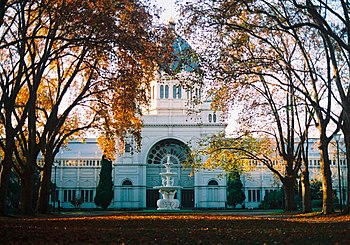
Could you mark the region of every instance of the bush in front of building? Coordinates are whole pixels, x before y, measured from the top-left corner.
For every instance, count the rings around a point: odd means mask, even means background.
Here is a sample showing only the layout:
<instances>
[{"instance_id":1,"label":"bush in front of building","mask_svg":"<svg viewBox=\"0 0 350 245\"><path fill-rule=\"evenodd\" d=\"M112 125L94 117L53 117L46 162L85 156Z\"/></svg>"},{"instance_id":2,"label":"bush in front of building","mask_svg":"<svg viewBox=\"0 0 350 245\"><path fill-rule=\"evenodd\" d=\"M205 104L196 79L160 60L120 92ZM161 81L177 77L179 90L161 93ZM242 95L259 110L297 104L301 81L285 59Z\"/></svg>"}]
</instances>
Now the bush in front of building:
<instances>
[{"instance_id":1,"label":"bush in front of building","mask_svg":"<svg viewBox=\"0 0 350 245\"><path fill-rule=\"evenodd\" d=\"M112 161L106 159L104 155L102 158L101 165L100 178L99 183L96 190L96 195L94 199L94 203L98 206L102 207L103 209L107 209L107 208L110 204L112 200L114 195L113 191L112 170Z\"/></svg>"},{"instance_id":2,"label":"bush in front of building","mask_svg":"<svg viewBox=\"0 0 350 245\"><path fill-rule=\"evenodd\" d=\"M268 209L282 209L283 207L283 197L284 199L283 191L279 190L274 190L276 191L271 191L267 193L266 194L264 198L264 199L259 206L259 208Z\"/></svg>"},{"instance_id":3,"label":"bush in front of building","mask_svg":"<svg viewBox=\"0 0 350 245\"><path fill-rule=\"evenodd\" d=\"M20 191L21 186L20 185L20 178L13 172L15 171L11 171L8 189L8 193L7 206L9 213L14 214L18 213L19 211Z\"/></svg>"},{"instance_id":4,"label":"bush in front of building","mask_svg":"<svg viewBox=\"0 0 350 245\"><path fill-rule=\"evenodd\" d=\"M312 208L322 208L323 203L322 198L323 197L322 190L322 183L321 181L316 179L312 179L310 182L310 192L312 203Z\"/></svg>"},{"instance_id":5,"label":"bush in front of building","mask_svg":"<svg viewBox=\"0 0 350 245\"><path fill-rule=\"evenodd\" d=\"M322 192L322 182L320 180L314 179L310 181L310 185L311 197L312 200L322 200L323 195Z\"/></svg>"},{"instance_id":6,"label":"bush in front of building","mask_svg":"<svg viewBox=\"0 0 350 245\"><path fill-rule=\"evenodd\" d=\"M80 209L82 204L84 203L82 202L84 202L82 198L78 197L74 197L70 202L73 207L77 209Z\"/></svg>"},{"instance_id":7,"label":"bush in front of building","mask_svg":"<svg viewBox=\"0 0 350 245\"><path fill-rule=\"evenodd\" d=\"M238 172L232 172L228 174L227 191L227 201L228 205L235 207L239 204L242 204L246 198L244 193L243 190L243 185L240 179L240 176Z\"/></svg>"}]
</instances>

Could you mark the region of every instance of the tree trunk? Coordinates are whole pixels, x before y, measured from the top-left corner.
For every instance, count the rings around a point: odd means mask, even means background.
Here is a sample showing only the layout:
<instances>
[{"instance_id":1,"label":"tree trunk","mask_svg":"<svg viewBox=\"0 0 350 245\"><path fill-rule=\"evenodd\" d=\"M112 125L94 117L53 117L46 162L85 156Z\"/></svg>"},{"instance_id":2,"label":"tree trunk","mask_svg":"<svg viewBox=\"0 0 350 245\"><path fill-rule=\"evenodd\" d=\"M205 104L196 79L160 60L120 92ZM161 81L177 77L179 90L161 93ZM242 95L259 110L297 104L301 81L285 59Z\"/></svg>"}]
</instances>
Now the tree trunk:
<instances>
[{"instance_id":1,"label":"tree trunk","mask_svg":"<svg viewBox=\"0 0 350 245\"><path fill-rule=\"evenodd\" d=\"M8 125L6 125L6 136L4 149L1 149L4 151L3 160L1 161L0 184L0 215L7 215L8 188L11 172L11 170L13 166L13 152L15 148L14 132L13 132L12 128ZM7 117L9 117L8 114Z\"/></svg>"},{"instance_id":2,"label":"tree trunk","mask_svg":"<svg viewBox=\"0 0 350 245\"><path fill-rule=\"evenodd\" d=\"M45 164L43 170L41 174L39 192L38 196L37 209L38 213L45 214L49 213L49 199L50 195L51 179L52 163L53 162L49 163L47 161L45 157Z\"/></svg>"},{"instance_id":3,"label":"tree trunk","mask_svg":"<svg viewBox=\"0 0 350 245\"><path fill-rule=\"evenodd\" d=\"M321 144L320 147L320 160L321 170L322 180L323 198L323 202L322 213L325 214L330 214L334 212L333 203L333 196L332 181L331 174L329 157L328 152L328 144L323 144L322 139L320 139Z\"/></svg>"},{"instance_id":4,"label":"tree trunk","mask_svg":"<svg viewBox=\"0 0 350 245\"><path fill-rule=\"evenodd\" d=\"M344 123L343 133L344 135L344 141L346 149L347 170L347 189L346 187L347 197L348 197L346 203L343 213L350 213L350 190L349 186L350 180L350 136L349 134L350 124L348 128ZM345 190L345 185L343 181L343 187Z\"/></svg>"},{"instance_id":5,"label":"tree trunk","mask_svg":"<svg viewBox=\"0 0 350 245\"><path fill-rule=\"evenodd\" d=\"M294 192L295 182L295 178L288 176L286 176L283 183L284 187L284 191L285 207L285 211L289 211L296 210L295 191Z\"/></svg>"},{"instance_id":6,"label":"tree trunk","mask_svg":"<svg viewBox=\"0 0 350 245\"><path fill-rule=\"evenodd\" d=\"M0 2L0 27L2 26L4 19L6 7L7 2L9 1L7 0L3 0L1 1Z\"/></svg>"},{"instance_id":7,"label":"tree trunk","mask_svg":"<svg viewBox=\"0 0 350 245\"><path fill-rule=\"evenodd\" d=\"M302 192L302 204L303 212L305 213L312 212L311 192L310 185L309 177L309 173L307 165L307 163L305 164L305 168L301 173Z\"/></svg>"},{"instance_id":8,"label":"tree trunk","mask_svg":"<svg viewBox=\"0 0 350 245\"><path fill-rule=\"evenodd\" d=\"M12 160L6 159L5 159L1 161L1 168L0 179L1 177L0 184L0 215L5 216L3 215L7 215L7 208L8 188L11 171L12 165Z\"/></svg>"},{"instance_id":9,"label":"tree trunk","mask_svg":"<svg viewBox=\"0 0 350 245\"><path fill-rule=\"evenodd\" d=\"M33 200L35 185L35 167L34 169L31 165L27 166L25 171L26 171L21 179L22 187L21 185L21 190L20 205L21 213L25 215L33 215L34 213L33 204Z\"/></svg>"}]
</instances>

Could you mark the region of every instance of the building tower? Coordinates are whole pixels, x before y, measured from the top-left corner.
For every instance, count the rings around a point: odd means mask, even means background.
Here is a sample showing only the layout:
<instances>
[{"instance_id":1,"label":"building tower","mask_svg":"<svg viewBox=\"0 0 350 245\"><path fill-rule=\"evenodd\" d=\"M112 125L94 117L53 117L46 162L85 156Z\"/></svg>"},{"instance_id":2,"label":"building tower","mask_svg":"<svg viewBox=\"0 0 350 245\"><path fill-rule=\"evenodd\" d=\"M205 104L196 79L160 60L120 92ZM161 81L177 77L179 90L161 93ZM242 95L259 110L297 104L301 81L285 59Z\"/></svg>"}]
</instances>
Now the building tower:
<instances>
[{"instance_id":1,"label":"building tower","mask_svg":"<svg viewBox=\"0 0 350 245\"><path fill-rule=\"evenodd\" d=\"M161 68L156 80L152 82L150 94L151 100L149 107L144 109L142 136L142 147L139 153L127 153L115 164L115 183L116 187L115 198L115 207L120 208L126 207L143 208L156 208L156 202L159 198L159 192L152 187L161 185L160 175L163 165L169 153L173 164L173 172L178 173L175 177L175 185L184 187L177 194L177 198L180 202L181 208L224 208L226 201L226 180L218 177L221 171L208 171L200 170L192 173L192 168L184 165L189 155L189 142L224 130L226 126L221 119L221 113L212 111L210 107L210 102L206 101L201 104L192 107L196 113L189 113L189 106L194 99L201 99L201 90L199 85L188 86L185 79L180 80L175 77L184 77L199 67L192 55L188 57L193 51L187 41L175 33L174 24L170 23L174 35L173 48L174 61ZM128 188L123 185L124 181L130 181Z\"/></svg>"},{"instance_id":2,"label":"building tower","mask_svg":"<svg viewBox=\"0 0 350 245\"><path fill-rule=\"evenodd\" d=\"M134 151L132 137L126 140L125 153L117 157L113 164L114 198L109 208L128 209L156 208L156 203L159 198L159 192L152 187L161 185L161 173L163 169L163 165L169 155L173 164L172 171L176 173L174 177L174 185L183 187L177 194L177 198L180 202L180 208L224 208L226 204L226 179L220 170L213 171L198 170L193 172L191 167L184 165L190 153L190 142L208 135L223 131L227 125L222 121L220 112L211 111L209 101L204 101L200 104L191 107L195 113L189 113L189 106L193 100L202 100L201 87L197 85L189 84L186 77L200 67L192 55L194 52L186 40L176 34L174 24L169 23L174 36L173 47L173 61L169 64L164 65L160 70L155 80L151 83L150 94L151 101L148 108L144 108L143 113L142 145L140 151ZM84 202L81 207L93 208L94 204L91 200L90 195L94 195L98 180L100 152L95 141L91 138L85 145L77 142L71 143L58 156L61 164L58 169L57 184L60 192L59 196L63 207L71 207L70 202L73 196L79 196L84 195ZM68 161L80 162L84 157L86 163L83 167L78 164L69 165ZM89 165L90 161L97 164ZM85 159L88 156L93 158Z\"/></svg>"}]
</instances>

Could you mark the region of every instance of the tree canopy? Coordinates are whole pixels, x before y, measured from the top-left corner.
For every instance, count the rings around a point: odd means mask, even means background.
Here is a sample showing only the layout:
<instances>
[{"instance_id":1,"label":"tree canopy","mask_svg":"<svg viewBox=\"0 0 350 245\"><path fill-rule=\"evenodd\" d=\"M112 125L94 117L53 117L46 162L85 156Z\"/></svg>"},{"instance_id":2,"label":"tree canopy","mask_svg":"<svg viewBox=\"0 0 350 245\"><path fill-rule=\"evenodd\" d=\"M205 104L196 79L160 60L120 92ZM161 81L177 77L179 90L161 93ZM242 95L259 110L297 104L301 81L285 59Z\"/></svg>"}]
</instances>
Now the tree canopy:
<instances>
[{"instance_id":1,"label":"tree canopy","mask_svg":"<svg viewBox=\"0 0 350 245\"><path fill-rule=\"evenodd\" d=\"M1 135L0 146L3 153L0 190L0 210L3 214L6 208L7 186L10 170L13 167L22 179L22 193L23 212L29 214L33 212L32 202L33 176L36 169L41 169L41 190L39 195L43 198L39 203L38 211L47 212L49 185L54 158L62 145L72 138L83 138L89 129L99 136L99 144L108 159L113 159L125 136L129 134L134 135L136 145L140 145L141 115L141 106L147 104L149 84L161 64L168 56L163 54L164 46L161 40L168 34L166 28L154 27L152 21L156 10L146 1L118 1L106 0L92 1L16 1L1 1L0 10L1 25L0 48L1 57L0 64L0 103L1 107L0 124ZM44 166L37 165L37 158L40 153L44 159Z\"/></svg>"},{"instance_id":2,"label":"tree canopy","mask_svg":"<svg viewBox=\"0 0 350 245\"><path fill-rule=\"evenodd\" d=\"M348 99L349 69L348 55L349 51L349 23L348 2L343 0L330 2L308 0L304 2L291 0L285 1L280 0L270 1L261 0L243 1L219 1L205 0L183 3L182 20L185 32L198 43L202 43L202 56L210 91L214 102L214 108L228 112L239 104L243 109L240 115L241 131L250 131L258 137L263 134L268 135L274 139L276 149L286 163L285 177L270 169L279 176L285 187L292 185L298 174L304 154L303 143L312 131L318 131L321 160L321 170L323 178L323 212L327 214L333 212L331 172L328 148L334 134L341 129L347 143L349 130L347 118L349 103ZM346 143L349 150L350 145Z\"/></svg>"}]
</instances>

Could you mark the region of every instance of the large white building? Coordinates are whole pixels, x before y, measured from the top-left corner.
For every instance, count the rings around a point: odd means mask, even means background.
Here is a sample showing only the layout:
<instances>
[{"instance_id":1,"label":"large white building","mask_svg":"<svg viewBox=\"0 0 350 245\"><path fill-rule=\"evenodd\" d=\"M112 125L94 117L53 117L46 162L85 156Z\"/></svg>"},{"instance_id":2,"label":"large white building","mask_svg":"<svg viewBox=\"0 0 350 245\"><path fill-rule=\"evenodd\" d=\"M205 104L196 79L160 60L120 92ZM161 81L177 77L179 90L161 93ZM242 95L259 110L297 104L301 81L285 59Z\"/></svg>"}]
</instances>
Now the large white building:
<instances>
[{"instance_id":1,"label":"large white building","mask_svg":"<svg viewBox=\"0 0 350 245\"><path fill-rule=\"evenodd\" d=\"M174 164L172 171L176 173L174 184L183 188L176 193L181 208L225 208L227 201L225 173L220 170L199 170L193 171L183 165L189 151L189 142L202 137L225 131L226 125L220 113L210 110L210 102L206 101L196 107L197 114L188 114L188 105L193 97L201 98L200 89L195 87L190 90L185 90L183 85L163 72L151 85L151 105L144 110L142 136L142 146L139 152L134 151L132 138L128 139L125 146L125 153L117 156L113 164L114 199L108 208L121 209L135 209L156 208L156 202L160 197L158 190L153 187L162 185L160 173L164 171L163 165L169 153ZM56 193L61 207L66 208L73 208L71 201L75 198L83 199L82 208L95 208L94 199L96 188L98 184L102 154L98 147L96 139L87 139L85 143L77 142L70 142L67 147L63 148L56 157L55 166L52 173L52 182L56 183L57 189ZM246 198L244 205L248 208L257 208L267 193L281 188L281 182L260 163L252 163L256 166L252 171L243 174L241 178ZM319 152L310 143L310 163L311 179L320 177L319 172ZM191 47L179 36L174 43L175 52L181 52ZM346 178L346 163L341 156L340 169L343 190L347 189ZM334 189L338 191L337 165L333 160L332 165L334 184ZM182 72L191 72L191 67L184 66ZM182 61L172 63L172 68L176 69ZM58 206L58 202L52 203Z\"/></svg>"},{"instance_id":2,"label":"large white building","mask_svg":"<svg viewBox=\"0 0 350 245\"><path fill-rule=\"evenodd\" d=\"M226 179L221 170L211 171L199 170L193 172L191 168L183 165L189 151L188 142L213 134L224 131L226 126L221 117L221 113L212 111L210 107L210 102L204 102L196 108L197 113L188 114L188 105L191 100L201 98L201 91L199 87L195 87L185 90L183 85L179 81L174 79L165 72L161 72L157 79L151 85L151 102L149 107L144 109L143 115L142 146L139 152L134 151L132 138L128 139L125 146L125 153L117 157L113 164L114 199L109 207L118 209L123 208L155 208L159 195L158 190L152 187L161 185L161 178L160 173L164 171L163 163L167 160L167 155L171 154L172 171L177 173L174 184L183 188L177 192L177 198L180 202L181 208L224 208L226 204ZM83 198L82 208L95 208L93 201L97 184L99 180L100 162L102 156L95 139L87 139L86 143L76 142L70 142L66 148L62 149L56 157L56 165L53 169L52 180L57 186L57 193L60 206L66 208L72 207L71 202L73 198ZM175 60L168 68L181 71L185 74L192 71L197 65L192 59L182 60L184 55L191 48L185 40L178 36L173 44L175 55L180 58Z\"/></svg>"},{"instance_id":3,"label":"large white building","mask_svg":"<svg viewBox=\"0 0 350 245\"><path fill-rule=\"evenodd\" d=\"M113 165L114 198L109 208L154 208L159 197L158 190L152 187L161 185L161 178L160 173L165 171L162 164L166 161L167 155L170 154L173 164L172 171L177 173L174 184L183 187L177 194L177 198L180 202L182 208L224 208L226 203L226 180L221 170L211 171L199 170L192 173L192 169L181 164L186 160L189 149L188 143L192 140L223 131L226 125L221 119L221 114L210 110L210 102L204 102L200 107L199 114L189 116L186 105L189 101L191 93L184 91L176 80L165 75L152 84L152 103L143 117L144 123L142 131L142 146L140 152L133 151L132 138L127 142L124 154L117 157ZM95 139L87 139L86 143L76 142L70 142L66 148L62 149L56 158L57 167L53 169L52 181L57 183L59 199L62 207L71 207L70 201L75 197L80 197L85 200L81 207L91 208L95 207L93 199L99 179L101 154Z\"/></svg>"},{"instance_id":4,"label":"large white building","mask_svg":"<svg viewBox=\"0 0 350 245\"><path fill-rule=\"evenodd\" d=\"M179 116L185 121L174 121L166 116L159 116L145 115L145 123L143 133L142 148L140 152L133 152L131 145L127 145L125 154L117 158L113 163L114 198L109 208L122 209L133 209L156 208L156 202L160 197L158 191L152 187L161 185L160 172L164 172L162 165L169 151L177 173L175 184L184 187L178 193L177 197L180 201L182 208L226 208L226 179L221 170L213 171L197 170L191 176L191 169L185 167L181 164L188 149L187 142L194 137L211 134L224 129L225 125L219 121L208 121L214 113L208 108L201 113L204 122L194 122L185 115ZM101 154L95 139L87 139L85 143L77 142L70 142L67 148L61 150L56 159L56 165L52 173L52 182L57 184L57 193L61 208L72 208L71 200L75 197L84 199L81 208L96 208L93 200L99 179ZM268 192L280 189L282 185L278 178L262 164L254 161L254 169L243 174L241 178L246 198L244 204L246 208L257 208ZM339 198L339 182L341 182L343 204L347 199L346 191L348 187L347 180L347 169L345 157L340 153L339 170L339 175L338 170L337 154L331 153L331 165L333 184L333 188ZM309 163L310 179L321 179L320 170L320 156L317 148L310 144ZM216 114L217 120L220 118L220 114Z\"/></svg>"}]
</instances>

